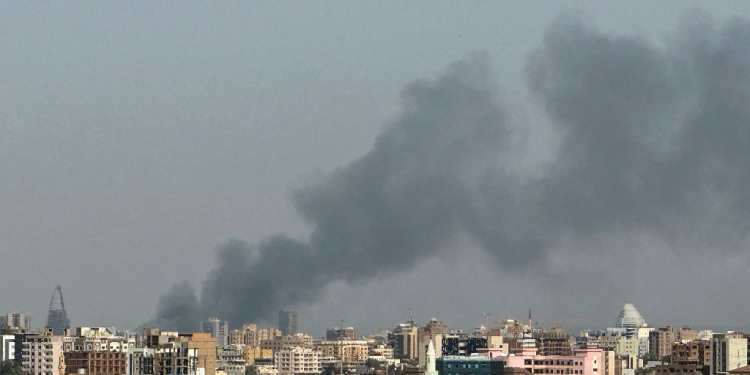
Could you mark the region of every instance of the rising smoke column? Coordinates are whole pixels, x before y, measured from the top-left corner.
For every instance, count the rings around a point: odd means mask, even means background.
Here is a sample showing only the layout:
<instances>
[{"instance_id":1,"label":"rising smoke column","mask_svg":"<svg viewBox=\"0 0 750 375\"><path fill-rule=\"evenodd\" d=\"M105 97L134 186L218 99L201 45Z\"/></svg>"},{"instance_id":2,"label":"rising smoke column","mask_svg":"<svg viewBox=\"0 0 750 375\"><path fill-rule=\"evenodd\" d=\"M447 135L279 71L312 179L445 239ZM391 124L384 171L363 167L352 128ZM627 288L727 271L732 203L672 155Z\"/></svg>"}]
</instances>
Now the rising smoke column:
<instances>
[{"instance_id":1,"label":"rising smoke column","mask_svg":"<svg viewBox=\"0 0 750 375\"><path fill-rule=\"evenodd\" d=\"M556 159L544 167L545 173L529 177L505 170L517 157L510 153L511 130L503 110L498 103L498 89L486 56L474 56L455 64L434 81L416 81L402 90L403 112L377 139L371 151L324 180L295 191L294 202L298 212L314 228L308 243L279 236L253 246L234 240L219 248L218 264L201 290L202 311L237 324L266 318L283 306L315 300L326 285L335 280L361 282L411 268L419 261L439 253L458 234L465 234L496 258L499 265L512 269L538 263L564 239L583 239L601 234L646 231L683 250L700 249L702 243L732 250L746 237L750 220L750 165L750 24L740 19L721 25L695 14L664 47L657 47L643 39L603 34L574 17L561 17L548 28L542 45L530 54L526 70L529 91L541 101L555 131L562 135ZM170 306L195 297L171 292L160 300L159 321L169 328L172 319L190 321Z\"/></svg>"}]
</instances>

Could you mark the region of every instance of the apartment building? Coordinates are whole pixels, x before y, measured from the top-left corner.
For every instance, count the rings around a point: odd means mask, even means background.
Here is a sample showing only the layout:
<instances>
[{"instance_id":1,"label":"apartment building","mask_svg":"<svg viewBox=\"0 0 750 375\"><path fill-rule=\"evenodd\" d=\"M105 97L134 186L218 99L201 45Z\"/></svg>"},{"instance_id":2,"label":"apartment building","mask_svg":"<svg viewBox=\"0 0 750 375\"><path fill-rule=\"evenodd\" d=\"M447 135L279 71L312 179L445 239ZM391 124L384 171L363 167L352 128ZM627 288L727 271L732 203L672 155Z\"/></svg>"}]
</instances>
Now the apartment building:
<instances>
[{"instance_id":1,"label":"apartment building","mask_svg":"<svg viewBox=\"0 0 750 375\"><path fill-rule=\"evenodd\" d=\"M653 331L649 332L649 353L653 354L660 358L671 355L673 343L676 341L676 337L674 329L669 326L665 328L659 328Z\"/></svg>"},{"instance_id":2,"label":"apartment building","mask_svg":"<svg viewBox=\"0 0 750 375\"><path fill-rule=\"evenodd\" d=\"M537 348L533 347L525 347L514 351L513 355L505 357L506 362L504 366L522 368L528 371L532 374L565 374L588 375L599 375L607 373L613 374L614 370L605 370L605 366L604 351L592 344L591 347L576 349L572 356L542 356L538 354Z\"/></svg>"},{"instance_id":3,"label":"apartment building","mask_svg":"<svg viewBox=\"0 0 750 375\"><path fill-rule=\"evenodd\" d=\"M28 375L61 375L59 372L60 359L62 356L62 348L63 336L53 336L51 330L49 330L43 334L33 335L24 335L21 344L21 362L23 371Z\"/></svg>"},{"instance_id":4,"label":"apartment building","mask_svg":"<svg viewBox=\"0 0 750 375\"><path fill-rule=\"evenodd\" d=\"M368 357L369 353L369 348L366 340L324 340L315 343L314 348L316 351L320 352L323 357L332 357L336 360L345 363L364 363Z\"/></svg>"},{"instance_id":5,"label":"apartment building","mask_svg":"<svg viewBox=\"0 0 750 375\"><path fill-rule=\"evenodd\" d=\"M322 373L322 368L320 358L320 353L308 348L301 348L297 348L287 349L278 351L274 357L274 364L278 370L279 375L316 375Z\"/></svg>"}]
</instances>

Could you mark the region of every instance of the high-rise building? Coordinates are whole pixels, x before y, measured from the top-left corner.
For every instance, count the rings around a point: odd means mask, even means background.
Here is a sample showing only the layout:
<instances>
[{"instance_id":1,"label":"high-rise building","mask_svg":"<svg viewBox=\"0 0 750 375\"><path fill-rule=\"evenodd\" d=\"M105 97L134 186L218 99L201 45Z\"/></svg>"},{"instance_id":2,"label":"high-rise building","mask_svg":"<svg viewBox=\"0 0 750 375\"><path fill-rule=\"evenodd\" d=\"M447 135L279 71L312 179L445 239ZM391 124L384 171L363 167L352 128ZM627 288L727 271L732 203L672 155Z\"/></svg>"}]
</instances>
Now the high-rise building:
<instances>
[{"instance_id":1,"label":"high-rise building","mask_svg":"<svg viewBox=\"0 0 750 375\"><path fill-rule=\"evenodd\" d=\"M297 312L291 311L280 310L278 316L278 326L280 331L282 335L293 335L297 333Z\"/></svg>"},{"instance_id":2,"label":"high-rise building","mask_svg":"<svg viewBox=\"0 0 750 375\"><path fill-rule=\"evenodd\" d=\"M741 333L728 332L724 334L715 334L711 341L711 375L722 374L740 367L747 365L747 339Z\"/></svg>"},{"instance_id":3,"label":"high-rise building","mask_svg":"<svg viewBox=\"0 0 750 375\"><path fill-rule=\"evenodd\" d=\"M408 322L400 324L396 328L393 333L394 339L394 355L396 358L405 359L418 358L418 326L412 321L408 321Z\"/></svg>"},{"instance_id":4,"label":"high-rise building","mask_svg":"<svg viewBox=\"0 0 750 375\"><path fill-rule=\"evenodd\" d=\"M210 319L202 323L202 332L206 333L210 333L212 338L214 338L216 342L216 346L223 346L228 345L229 335L229 327L227 321L222 321L218 319L214 318L210 318Z\"/></svg>"},{"instance_id":5,"label":"high-rise building","mask_svg":"<svg viewBox=\"0 0 750 375\"><path fill-rule=\"evenodd\" d=\"M64 335L70 327L70 323L64 305L63 297L59 284L55 289L50 303L47 323L46 328L51 329L54 335Z\"/></svg>"},{"instance_id":6,"label":"high-rise building","mask_svg":"<svg viewBox=\"0 0 750 375\"><path fill-rule=\"evenodd\" d=\"M0 317L0 333L4 333L7 334L28 331L31 329L31 318L23 314L19 313L10 313Z\"/></svg>"},{"instance_id":7,"label":"high-rise building","mask_svg":"<svg viewBox=\"0 0 750 375\"><path fill-rule=\"evenodd\" d=\"M669 326L665 328L660 328L649 333L649 352L656 355L658 358L662 358L666 356L670 356L672 353L672 348L676 338L675 332L673 328Z\"/></svg>"}]
</instances>

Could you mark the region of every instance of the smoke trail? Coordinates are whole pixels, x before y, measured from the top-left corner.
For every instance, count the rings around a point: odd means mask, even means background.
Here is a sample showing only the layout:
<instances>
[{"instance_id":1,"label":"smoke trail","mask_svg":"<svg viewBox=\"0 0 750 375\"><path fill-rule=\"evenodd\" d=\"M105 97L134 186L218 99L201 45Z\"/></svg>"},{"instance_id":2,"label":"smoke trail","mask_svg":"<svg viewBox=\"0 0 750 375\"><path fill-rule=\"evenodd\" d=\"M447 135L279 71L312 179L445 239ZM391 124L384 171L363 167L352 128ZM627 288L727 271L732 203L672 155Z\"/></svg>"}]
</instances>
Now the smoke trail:
<instances>
[{"instance_id":1,"label":"smoke trail","mask_svg":"<svg viewBox=\"0 0 750 375\"><path fill-rule=\"evenodd\" d=\"M201 304L206 311L237 324L262 319L284 305L315 300L323 288L336 279L359 282L411 268L420 260L437 254L457 233L467 234L506 267L524 267L543 260L563 238L582 238L603 233L646 230L680 247L698 241L733 249L748 234L750 204L745 187L750 181L750 81L750 24L736 19L722 26L698 17L683 26L669 48L658 48L639 38L608 36L571 17L560 17L546 32L543 45L530 54L526 70L530 92L541 100L554 127L563 134L556 160L546 166L547 173L530 178L509 172L505 167L514 160L509 147L511 133L486 56L476 55L455 64L434 81L416 81L402 92L403 112L380 136L370 152L321 182L299 189L293 197L297 210L314 228L309 242L303 243L279 236L253 247L235 240L220 248L218 264L202 287ZM164 297L160 302L159 318L166 322L177 309L167 306L180 300Z\"/></svg>"}]
</instances>

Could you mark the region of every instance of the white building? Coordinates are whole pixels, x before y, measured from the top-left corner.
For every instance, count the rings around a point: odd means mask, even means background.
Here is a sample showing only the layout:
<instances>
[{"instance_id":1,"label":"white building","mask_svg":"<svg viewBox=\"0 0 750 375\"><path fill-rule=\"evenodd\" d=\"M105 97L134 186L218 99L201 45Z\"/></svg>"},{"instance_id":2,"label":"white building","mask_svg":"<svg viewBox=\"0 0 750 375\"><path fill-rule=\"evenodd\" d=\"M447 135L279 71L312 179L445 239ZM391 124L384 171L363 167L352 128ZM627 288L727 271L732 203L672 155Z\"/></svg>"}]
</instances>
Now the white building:
<instances>
[{"instance_id":1,"label":"white building","mask_svg":"<svg viewBox=\"0 0 750 375\"><path fill-rule=\"evenodd\" d=\"M711 375L724 374L729 371L747 365L747 339L740 333L728 332L724 334L715 334L711 341L711 352L712 358L711 367Z\"/></svg>"},{"instance_id":2,"label":"white building","mask_svg":"<svg viewBox=\"0 0 750 375\"><path fill-rule=\"evenodd\" d=\"M155 351L151 348L134 348L127 351L127 375L139 375L150 374L152 371L153 360Z\"/></svg>"},{"instance_id":3,"label":"white building","mask_svg":"<svg viewBox=\"0 0 750 375\"><path fill-rule=\"evenodd\" d=\"M307 375L320 374L322 370L320 359L320 353L306 348L294 348L277 351L274 357L274 362L280 375Z\"/></svg>"},{"instance_id":4,"label":"white building","mask_svg":"<svg viewBox=\"0 0 750 375\"><path fill-rule=\"evenodd\" d=\"M22 347L22 367L24 372L29 375L60 375L59 370L60 358L62 355L62 346L63 336L53 336L50 331L46 333L39 335L32 335L26 336L25 340L21 343Z\"/></svg>"},{"instance_id":5,"label":"white building","mask_svg":"<svg viewBox=\"0 0 750 375\"><path fill-rule=\"evenodd\" d=\"M0 361L13 360L15 357L15 335L0 335Z\"/></svg>"}]
</instances>

